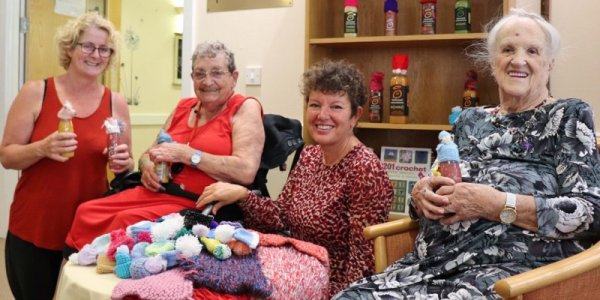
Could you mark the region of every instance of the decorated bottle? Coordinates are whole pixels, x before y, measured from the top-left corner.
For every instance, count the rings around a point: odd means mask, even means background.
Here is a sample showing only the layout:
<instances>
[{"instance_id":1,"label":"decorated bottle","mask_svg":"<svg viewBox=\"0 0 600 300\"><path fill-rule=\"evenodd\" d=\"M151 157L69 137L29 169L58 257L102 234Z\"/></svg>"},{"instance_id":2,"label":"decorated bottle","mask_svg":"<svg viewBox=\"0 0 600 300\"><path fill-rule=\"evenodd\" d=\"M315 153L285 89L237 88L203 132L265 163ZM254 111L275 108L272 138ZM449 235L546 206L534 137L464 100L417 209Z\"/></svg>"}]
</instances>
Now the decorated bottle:
<instances>
[{"instance_id":1,"label":"decorated bottle","mask_svg":"<svg viewBox=\"0 0 600 300\"><path fill-rule=\"evenodd\" d=\"M166 162L160 162L155 165L155 171L161 183L168 183L170 179L170 171L169 164ZM166 142L173 142L172 137L162 129L161 129L157 138L157 144L160 144Z\"/></svg>"},{"instance_id":2,"label":"decorated bottle","mask_svg":"<svg viewBox=\"0 0 600 300\"><path fill-rule=\"evenodd\" d=\"M344 37L356 37L358 32L358 0L345 0L344 9Z\"/></svg>"},{"instance_id":3,"label":"decorated bottle","mask_svg":"<svg viewBox=\"0 0 600 300\"><path fill-rule=\"evenodd\" d=\"M441 131L438 136L440 142L436 148L437 156L436 162L432 168L434 175L444 176L453 179L457 183L462 182L462 179L460 165L460 159L457 145L454 143L452 135L446 131Z\"/></svg>"},{"instance_id":4,"label":"decorated bottle","mask_svg":"<svg viewBox=\"0 0 600 300\"><path fill-rule=\"evenodd\" d=\"M455 4L455 33L467 33L471 32L471 8L469 0L457 0Z\"/></svg>"},{"instance_id":5,"label":"decorated bottle","mask_svg":"<svg viewBox=\"0 0 600 300\"><path fill-rule=\"evenodd\" d=\"M436 6L437 0L420 0L421 6L421 34L436 34Z\"/></svg>"},{"instance_id":6,"label":"decorated bottle","mask_svg":"<svg viewBox=\"0 0 600 300\"><path fill-rule=\"evenodd\" d=\"M59 119L58 132L74 132L74 129L72 119L75 115L75 111L69 101L65 100L63 107L59 111L57 115ZM64 157L68 157L69 158L74 156L74 152L67 152L60 154Z\"/></svg>"},{"instance_id":7,"label":"decorated bottle","mask_svg":"<svg viewBox=\"0 0 600 300\"><path fill-rule=\"evenodd\" d=\"M369 122L382 122L383 116L383 82L384 72L374 72L371 77L369 88L368 110L368 114Z\"/></svg>"},{"instance_id":8,"label":"decorated bottle","mask_svg":"<svg viewBox=\"0 0 600 300\"><path fill-rule=\"evenodd\" d=\"M479 100L477 91L478 87L477 73L472 70L467 72L467 80L465 81L464 88L462 106L463 108L470 107L474 107L479 106Z\"/></svg>"},{"instance_id":9,"label":"decorated bottle","mask_svg":"<svg viewBox=\"0 0 600 300\"><path fill-rule=\"evenodd\" d=\"M385 0L384 6L385 20L385 35L388 36L392 36L396 34L397 21L398 5L396 0Z\"/></svg>"},{"instance_id":10,"label":"decorated bottle","mask_svg":"<svg viewBox=\"0 0 600 300\"><path fill-rule=\"evenodd\" d=\"M113 117L109 117L104 121L103 126L105 129L107 136L107 147L109 159L115 153L115 149L120 143L120 137L122 130L122 122Z\"/></svg>"},{"instance_id":11,"label":"decorated bottle","mask_svg":"<svg viewBox=\"0 0 600 300\"><path fill-rule=\"evenodd\" d=\"M409 91L409 81L407 76L407 72L409 63L409 57L405 54L394 54L392 61L392 71L393 75L390 79L390 123L397 123L402 124L407 123L409 111L408 95Z\"/></svg>"}]
</instances>

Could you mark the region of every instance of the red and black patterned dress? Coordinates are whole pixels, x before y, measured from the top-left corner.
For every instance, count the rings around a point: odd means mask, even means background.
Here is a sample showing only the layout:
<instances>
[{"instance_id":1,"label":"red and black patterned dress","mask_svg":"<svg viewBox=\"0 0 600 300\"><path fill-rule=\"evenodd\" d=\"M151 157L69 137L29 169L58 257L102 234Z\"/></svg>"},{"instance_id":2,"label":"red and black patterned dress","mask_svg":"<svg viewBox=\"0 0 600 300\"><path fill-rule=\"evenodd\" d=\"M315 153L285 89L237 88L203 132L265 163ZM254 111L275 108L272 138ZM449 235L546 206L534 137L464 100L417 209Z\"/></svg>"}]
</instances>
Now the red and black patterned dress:
<instances>
[{"instance_id":1,"label":"red and black patterned dress","mask_svg":"<svg viewBox=\"0 0 600 300\"><path fill-rule=\"evenodd\" d=\"M323 165L323 153L320 146L314 145L305 147L298 163L291 173L281 193L276 201L269 198L261 198L251 193L249 199L240 203L245 215L245 226L267 232L280 232L287 231L292 237L323 246L328 250L331 267L330 275L330 295L334 294L356 280L372 273L374 265L373 246L371 241L365 240L362 233L365 226L386 222L393 195L392 187L386 172L377 157L368 149L362 143L354 147L340 162L332 166Z\"/></svg>"}]
</instances>

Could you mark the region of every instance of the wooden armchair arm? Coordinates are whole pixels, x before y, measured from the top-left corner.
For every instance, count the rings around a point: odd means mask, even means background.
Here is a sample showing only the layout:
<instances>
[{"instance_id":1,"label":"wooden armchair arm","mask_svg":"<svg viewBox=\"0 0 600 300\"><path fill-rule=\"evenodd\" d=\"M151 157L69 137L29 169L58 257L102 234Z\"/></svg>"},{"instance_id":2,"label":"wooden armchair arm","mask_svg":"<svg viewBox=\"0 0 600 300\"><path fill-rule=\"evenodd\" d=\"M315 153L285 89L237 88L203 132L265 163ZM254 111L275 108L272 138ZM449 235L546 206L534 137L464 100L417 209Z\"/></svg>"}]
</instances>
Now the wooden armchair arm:
<instances>
[{"instance_id":1,"label":"wooden armchair arm","mask_svg":"<svg viewBox=\"0 0 600 300\"><path fill-rule=\"evenodd\" d=\"M587 299L591 295L597 296L600 289L597 279L600 279L600 241L590 248L576 255L561 260L557 262L497 281L494 287L495 291L505 299L521 299L522 295L528 294L533 299ZM560 296L566 294L566 298Z\"/></svg>"},{"instance_id":2,"label":"wooden armchair arm","mask_svg":"<svg viewBox=\"0 0 600 300\"><path fill-rule=\"evenodd\" d=\"M374 239L375 271L377 273L382 272L387 266L414 249L414 241L418 228L418 222L414 221L409 218L400 219L380 224L372 225L363 229L363 234L367 240Z\"/></svg>"},{"instance_id":3,"label":"wooden armchair arm","mask_svg":"<svg viewBox=\"0 0 600 300\"><path fill-rule=\"evenodd\" d=\"M415 221L409 218L402 218L397 220L391 221L384 223L373 225L364 228L363 233L364 237L368 240L373 239L380 236L387 236L407 232L418 228L418 222Z\"/></svg>"}]
</instances>

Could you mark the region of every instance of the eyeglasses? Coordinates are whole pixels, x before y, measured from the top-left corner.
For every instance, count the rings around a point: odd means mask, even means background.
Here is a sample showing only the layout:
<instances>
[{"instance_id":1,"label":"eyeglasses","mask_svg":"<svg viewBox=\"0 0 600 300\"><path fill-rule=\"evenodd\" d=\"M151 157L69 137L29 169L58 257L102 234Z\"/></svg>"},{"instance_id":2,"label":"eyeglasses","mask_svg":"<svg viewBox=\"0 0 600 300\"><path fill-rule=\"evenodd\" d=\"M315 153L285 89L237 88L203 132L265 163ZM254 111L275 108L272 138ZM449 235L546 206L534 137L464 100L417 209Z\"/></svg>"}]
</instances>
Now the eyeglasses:
<instances>
[{"instance_id":1,"label":"eyeglasses","mask_svg":"<svg viewBox=\"0 0 600 300\"><path fill-rule=\"evenodd\" d=\"M82 52L86 54L92 54L96 49L98 50L98 54L100 57L107 58L111 56L114 52L115 51L111 48L102 46L100 47L95 47L95 45L91 43L77 43L81 48Z\"/></svg>"},{"instance_id":2,"label":"eyeglasses","mask_svg":"<svg viewBox=\"0 0 600 300\"><path fill-rule=\"evenodd\" d=\"M228 71L218 70L213 70L209 72L192 72L191 77L195 80L200 81L204 80L209 76L214 80L218 80L222 79L225 75L229 73Z\"/></svg>"}]
</instances>

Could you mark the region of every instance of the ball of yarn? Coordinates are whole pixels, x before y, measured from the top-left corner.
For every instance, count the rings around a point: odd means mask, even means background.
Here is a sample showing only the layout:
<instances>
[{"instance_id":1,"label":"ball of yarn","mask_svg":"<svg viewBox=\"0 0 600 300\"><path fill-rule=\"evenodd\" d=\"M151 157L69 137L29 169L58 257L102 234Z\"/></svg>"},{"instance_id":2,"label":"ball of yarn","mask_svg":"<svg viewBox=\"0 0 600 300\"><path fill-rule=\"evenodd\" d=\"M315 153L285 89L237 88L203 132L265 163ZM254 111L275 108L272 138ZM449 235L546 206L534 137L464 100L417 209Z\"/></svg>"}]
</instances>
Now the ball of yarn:
<instances>
[{"instance_id":1,"label":"ball of yarn","mask_svg":"<svg viewBox=\"0 0 600 300\"><path fill-rule=\"evenodd\" d=\"M181 251L181 254L186 257L190 257L195 255L199 255L202 249L202 246L197 238L191 235L184 235L176 240L175 245L175 249Z\"/></svg>"},{"instance_id":2,"label":"ball of yarn","mask_svg":"<svg viewBox=\"0 0 600 300\"><path fill-rule=\"evenodd\" d=\"M223 225L220 225L215 228L214 237L216 239L223 243L227 243L232 240L233 236L233 234L236 228L230 225L225 224L221 224Z\"/></svg>"},{"instance_id":3,"label":"ball of yarn","mask_svg":"<svg viewBox=\"0 0 600 300\"><path fill-rule=\"evenodd\" d=\"M166 270L167 266L167 261L160 256L155 256L153 257L149 257L144 263L144 267L149 273L153 274L157 274L162 272Z\"/></svg>"},{"instance_id":4,"label":"ball of yarn","mask_svg":"<svg viewBox=\"0 0 600 300\"><path fill-rule=\"evenodd\" d=\"M137 241L138 243L143 242L152 243L152 238L149 232L147 231L141 231L137 236Z\"/></svg>"},{"instance_id":5,"label":"ball of yarn","mask_svg":"<svg viewBox=\"0 0 600 300\"><path fill-rule=\"evenodd\" d=\"M208 236L209 228L206 226L201 224L197 224L192 227L192 232L195 236L200 237L206 237Z\"/></svg>"},{"instance_id":6,"label":"ball of yarn","mask_svg":"<svg viewBox=\"0 0 600 300\"><path fill-rule=\"evenodd\" d=\"M166 218L161 222L152 226L151 230L152 242L162 242L170 239L174 237L179 231L183 226L184 221L183 216L178 214L174 215L169 215L162 218Z\"/></svg>"}]
</instances>

